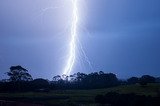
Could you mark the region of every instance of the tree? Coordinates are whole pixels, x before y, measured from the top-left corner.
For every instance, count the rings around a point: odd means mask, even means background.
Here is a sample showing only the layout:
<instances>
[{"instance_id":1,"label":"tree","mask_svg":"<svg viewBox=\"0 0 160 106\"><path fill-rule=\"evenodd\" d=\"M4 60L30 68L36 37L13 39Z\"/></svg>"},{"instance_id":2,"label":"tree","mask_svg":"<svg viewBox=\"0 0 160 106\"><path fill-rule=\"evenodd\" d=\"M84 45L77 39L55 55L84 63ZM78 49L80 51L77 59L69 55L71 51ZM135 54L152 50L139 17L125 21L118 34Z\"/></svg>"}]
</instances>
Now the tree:
<instances>
[{"instance_id":1,"label":"tree","mask_svg":"<svg viewBox=\"0 0 160 106\"><path fill-rule=\"evenodd\" d=\"M128 84L134 84L138 83L139 79L140 78L134 77L130 77L132 78L127 79Z\"/></svg>"},{"instance_id":2,"label":"tree","mask_svg":"<svg viewBox=\"0 0 160 106\"><path fill-rule=\"evenodd\" d=\"M85 73L81 73L79 71L76 75L76 80L77 82L81 82L85 79L87 75Z\"/></svg>"},{"instance_id":3,"label":"tree","mask_svg":"<svg viewBox=\"0 0 160 106\"><path fill-rule=\"evenodd\" d=\"M99 75L106 74L102 71L99 71Z\"/></svg>"},{"instance_id":4,"label":"tree","mask_svg":"<svg viewBox=\"0 0 160 106\"><path fill-rule=\"evenodd\" d=\"M33 89L44 89L49 88L49 81L41 78L37 78L39 79L35 79L32 81L32 85Z\"/></svg>"},{"instance_id":5,"label":"tree","mask_svg":"<svg viewBox=\"0 0 160 106\"><path fill-rule=\"evenodd\" d=\"M7 74L10 78L8 79L13 82L26 81L32 81L33 80L32 77L28 72L28 70L18 65L19 66L12 66L11 65L10 70L11 71L7 72Z\"/></svg>"},{"instance_id":6,"label":"tree","mask_svg":"<svg viewBox=\"0 0 160 106\"><path fill-rule=\"evenodd\" d=\"M143 75L140 79L140 81L139 81L141 85L147 85L147 83L155 83L155 79L156 81L155 77L148 75Z\"/></svg>"},{"instance_id":7,"label":"tree","mask_svg":"<svg viewBox=\"0 0 160 106\"><path fill-rule=\"evenodd\" d=\"M62 79L60 75L55 76L53 77L53 81L58 81Z\"/></svg>"}]
</instances>

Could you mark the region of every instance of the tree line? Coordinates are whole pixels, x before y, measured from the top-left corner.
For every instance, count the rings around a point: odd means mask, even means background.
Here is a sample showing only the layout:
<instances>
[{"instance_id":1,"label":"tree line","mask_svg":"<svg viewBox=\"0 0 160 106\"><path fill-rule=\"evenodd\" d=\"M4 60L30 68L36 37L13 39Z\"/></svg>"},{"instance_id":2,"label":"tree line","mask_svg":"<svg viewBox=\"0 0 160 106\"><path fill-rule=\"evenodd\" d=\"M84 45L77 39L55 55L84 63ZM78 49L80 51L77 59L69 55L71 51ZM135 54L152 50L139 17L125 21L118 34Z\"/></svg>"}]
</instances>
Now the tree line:
<instances>
[{"instance_id":1,"label":"tree line","mask_svg":"<svg viewBox=\"0 0 160 106\"><path fill-rule=\"evenodd\" d=\"M116 75L112 73L104 73L103 71L95 72L89 74L81 73L79 72L69 76L65 75L59 76L61 75L54 76L52 80L53 81L50 81L46 79L39 78L37 79L33 79L31 74L29 74L28 70L19 65L17 66L12 66L10 67L10 71L6 73L8 75L9 79L4 80L0 81L0 91L3 92L22 92L27 91L44 92L48 92L49 90L60 89L92 89L105 88L112 87L124 84L133 84L138 83L144 86L148 83L154 83L157 81L159 81L159 79L149 75L144 75L141 77L140 78L136 77L132 77L124 81L118 79Z\"/></svg>"}]
</instances>

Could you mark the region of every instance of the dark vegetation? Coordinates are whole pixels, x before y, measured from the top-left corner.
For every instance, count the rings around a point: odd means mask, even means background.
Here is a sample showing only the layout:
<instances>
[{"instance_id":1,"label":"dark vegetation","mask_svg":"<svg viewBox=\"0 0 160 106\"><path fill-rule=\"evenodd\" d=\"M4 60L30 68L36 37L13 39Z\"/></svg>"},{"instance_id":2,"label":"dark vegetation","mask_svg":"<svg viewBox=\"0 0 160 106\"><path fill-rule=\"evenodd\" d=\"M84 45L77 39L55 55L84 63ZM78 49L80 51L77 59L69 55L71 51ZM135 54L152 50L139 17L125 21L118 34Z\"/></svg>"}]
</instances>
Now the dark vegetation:
<instances>
[{"instance_id":1,"label":"dark vegetation","mask_svg":"<svg viewBox=\"0 0 160 106\"><path fill-rule=\"evenodd\" d=\"M15 92L34 91L42 91L46 92L50 90L61 89L91 89L104 88L111 87L119 85L119 82L115 74L111 73L107 73L101 72L103 71L87 74L78 72L78 73L68 76L64 75L60 76L61 75L54 76L52 81L40 78L36 79L33 80L32 76L30 75L26 69L20 66L12 66L7 74L9 77L9 79L5 80L2 82L0 84L1 85L0 90L2 92Z\"/></svg>"},{"instance_id":2,"label":"dark vegetation","mask_svg":"<svg viewBox=\"0 0 160 106\"><path fill-rule=\"evenodd\" d=\"M97 95L95 98L95 102L98 103L103 104L107 104L111 106L160 106L160 97L154 97L141 95L137 95L132 93L133 94L121 94L114 92L110 92L104 95Z\"/></svg>"},{"instance_id":3,"label":"dark vegetation","mask_svg":"<svg viewBox=\"0 0 160 106\"><path fill-rule=\"evenodd\" d=\"M50 81L46 79L39 78L37 79L33 79L31 75L29 74L28 70L20 66L11 66L10 71L6 73L9 77L9 79L3 80L0 83L0 100L24 101L44 104L47 105L55 104L59 101L61 105L74 105L83 103L85 101L94 103L98 105L98 104L110 106L160 106L159 102L160 100L160 88L159 84L160 78L156 78L152 76L148 75L144 75L139 78L137 77L132 77L126 80L121 80L117 78L115 74L111 73L105 73L101 71L88 74L78 72L78 73L69 76L65 75L59 76L61 75L54 76L52 81ZM152 89L154 89L153 92L152 91L151 93ZM152 85L150 84L154 84L154 86ZM101 90L96 90L99 89ZM108 90L103 90L106 89Z\"/></svg>"}]
</instances>

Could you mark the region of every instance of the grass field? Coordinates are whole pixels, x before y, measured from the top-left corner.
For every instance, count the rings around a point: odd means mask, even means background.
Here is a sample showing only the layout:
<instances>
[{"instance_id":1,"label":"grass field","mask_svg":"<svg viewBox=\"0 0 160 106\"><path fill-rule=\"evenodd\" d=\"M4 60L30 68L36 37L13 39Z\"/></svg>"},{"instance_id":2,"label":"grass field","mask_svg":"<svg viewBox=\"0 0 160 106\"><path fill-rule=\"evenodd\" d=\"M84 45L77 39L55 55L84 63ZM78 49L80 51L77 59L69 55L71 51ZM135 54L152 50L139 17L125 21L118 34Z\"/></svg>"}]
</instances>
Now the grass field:
<instances>
[{"instance_id":1,"label":"grass field","mask_svg":"<svg viewBox=\"0 0 160 106\"><path fill-rule=\"evenodd\" d=\"M47 105L62 106L68 105L70 106L75 104L84 105L89 105L93 104L94 106L94 100L95 96L99 94L103 94L103 95L107 93L107 92L111 92L111 91L120 93L125 94L130 93L134 93L140 95L144 95L148 96L149 95L153 96L157 96L157 93L160 92L160 84L149 84L146 86L141 86L138 84L134 84L136 85L124 85L116 87L104 89L83 90L57 90L51 91L47 93L37 93L33 92L19 93L0 93L0 98L3 99L19 101L23 101L27 102L38 103Z\"/></svg>"}]
</instances>

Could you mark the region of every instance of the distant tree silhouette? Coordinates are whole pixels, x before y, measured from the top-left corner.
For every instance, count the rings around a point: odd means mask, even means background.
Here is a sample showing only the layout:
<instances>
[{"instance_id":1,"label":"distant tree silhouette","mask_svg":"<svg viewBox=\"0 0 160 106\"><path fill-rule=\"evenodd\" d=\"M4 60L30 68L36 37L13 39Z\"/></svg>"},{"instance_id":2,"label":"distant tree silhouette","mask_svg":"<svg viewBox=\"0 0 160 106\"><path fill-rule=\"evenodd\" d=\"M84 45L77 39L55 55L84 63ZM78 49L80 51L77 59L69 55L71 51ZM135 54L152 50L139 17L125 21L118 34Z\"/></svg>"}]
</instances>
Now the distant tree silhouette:
<instances>
[{"instance_id":1,"label":"distant tree silhouette","mask_svg":"<svg viewBox=\"0 0 160 106\"><path fill-rule=\"evenodd\" d=\"M128 84L135 84L139 82L139 78L137 77L132 77L128 79L127 80Z\"/></svg>"},{"instance_id":2,"label":"distant tree silhouette","mask_svg":"<svg viewBox=\"0 0 160 106\"><path fill-rule=\"evenodd\" d=\"M76 74L71 75L68 77L70 77L70 81L73 82L74 82L76 78Z\"/></svg>"},{"instance_id":3,"label":"distant tree silhouette","mask_svg":"<svg viewBox=\"0 0 160 106\"><path fill-rule=\"evenodd\" d=\"M10 71L8 72L7 73L8 76L10 77L9 80L14 82L25 81L29 81L33 80L32 77L28 72L28 70L18 65L19 66L12 66L10 67Z\"/></svg>"},{"instance_id":4,"label":"distant tree silhouette","mask_svg":"<svg viewBox=\"0 0 160 106\"><path fill-rule=\"evenodd\" d=\"M160 78L154 78L153 76L147 75L143 75L143 76L139 78L135 77L132 77L127 80L119 80L116 75L117 74L109 73L104 73L103 71L95 72L94 72L87 74L79 72L69 76L65 75L60 76L60 75L55 76L53 77L53 81L49 81L45 79L40 78L33 80L31 75L28 72L28 70L19 65L17 66L12 66L11 65L9 73L8 71L7 74L9 77L9 79L7 80L2 80L0 83L0 92L2 91L11 92L15 92L34 91L41 91L41 90L45 91L49 91L50 89L54 90L55 89L95 89L112 87L124 84L134 84L138 82L142 85L146 85L148 83L152 83L159 82ZM111 96L116 95L115 93L111 93L106 96L101 95L97 96L97 100L103 104L106 101L105 98ZM157 90L158 94L160 95L159 90ZM101 101L100 98L103 98ZM125 95L121 95L119 96L123 96Z\"/></svg>"},{"instance_id":5,"label":"distant tree silhouette","mask_svg":"<svg viewBox=\"0 0 160 106\"><path fill-rule=\"evenodd\" d=\"M55 76L53 77L53 81L58 81L62 79L60 75Z\"/></svg>"},{"instance_id":6,"label":"distant tree silhouette","mask_svg":"<svg viewBox=\"0 0 160 106\"><path fill-rule=\"evenodd\" d=\"M152 76L148 75L144 75L139 79L139 83L142 85L147 85L147 83L155 83L156 78Z\"/></svg>"},{"instance_id":7,"label":"distant tree silhouette","mask_svg":"<svg viewBox=\"0 0 160 106\"><path fill-rule=\"evenodd\" d=\"M34 79L31 83L32 90L40 92L48 92L50 87L49 81L41 78L37 78L39 79Z\"/></svg>"},{"instance_id":8,"label":"distant tree silhouette","mask_svg":"<svg viewBox=\"0 0 160 106\"><path fill-rule=\"evenodd\" d=\"M87 76L87 74L78 72L76 75L76 81L78 82L82 82Z\"/></svg>"},{"instance_id":9,"label":"distant tree silhouette","mask_svg":"<svg viewBox=\"0 0 160 106\"><path fill-rule=\"evenodd\" d=\"M63 73L62 78L66 83L67 83L69 79L69 76L68 76L64 74Z\"/></svg>"},{"instance_id":10,"label":"distant tree silhouette","mask_svg":"<svg viewBox=\"0 0 160 106\"><path fill-rule=\"evenodd\" d=\"M115 74L111 73L105 73L101 71L100 72L96 72L88 74L82 73L79 72L69 76L64 75L63 74L61 78L61 76L57 76L53 77L53 82L57 88L68 89L72 89L70 88L77 89L86 89L101 88L110 87L118 85L118 83L119 83L117 78Z\"/></svg>"},{"instance_id":11,"label":"distant tree silhouette","mask_svg":"<svg viewBox=\"0 0 160 106\"><path fill-rule=\"evenodd\" d=\"M102 71L99 71L99 75L104 74L106 74Z\"/></svg>"},{"instance_id":12,"label":"distant tree silhouette","mask_svg":"<svg viewBox=\"0 0 160 106\"><path fill-rule=\"evenodd\" d=\"M155 82L160 83L160 77L157 77L155 81Z\"/></svg>"}]
</instances>

